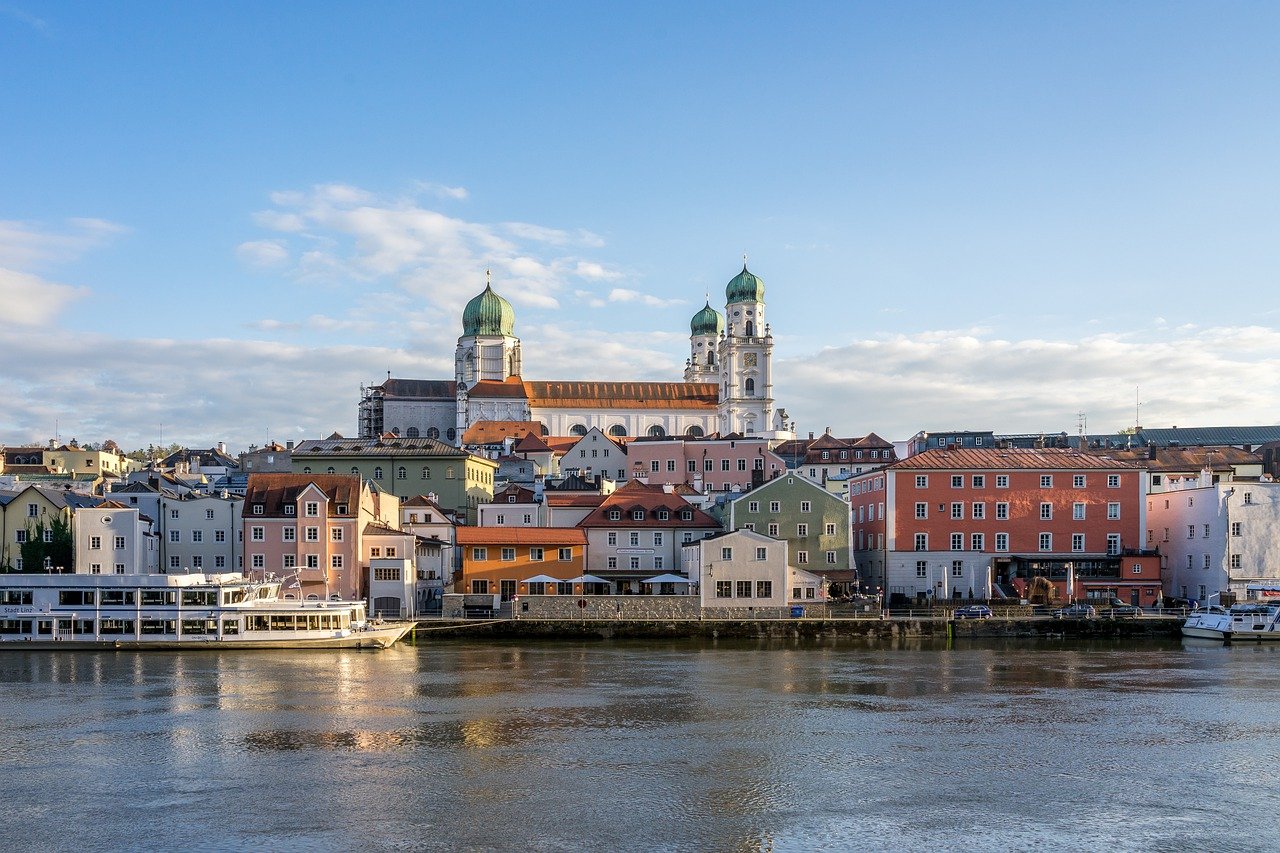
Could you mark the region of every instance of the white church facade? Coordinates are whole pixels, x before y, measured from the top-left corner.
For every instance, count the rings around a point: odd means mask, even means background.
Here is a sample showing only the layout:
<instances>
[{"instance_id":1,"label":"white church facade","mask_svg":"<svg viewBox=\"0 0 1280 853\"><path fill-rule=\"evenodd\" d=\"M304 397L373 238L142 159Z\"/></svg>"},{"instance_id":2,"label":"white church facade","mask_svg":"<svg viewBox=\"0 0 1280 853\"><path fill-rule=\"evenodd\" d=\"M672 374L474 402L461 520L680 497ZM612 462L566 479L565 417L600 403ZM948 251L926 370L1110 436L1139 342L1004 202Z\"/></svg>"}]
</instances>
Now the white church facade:
<instances>
[{"instance_id":1,"label":"white church facade","mask_svg":"<svg viewBox=\"0 0 1280 853\"><path fill-rule=\"evenodd\" d=\"M785 411L775 405L772 370L773 340L765 315L764 283L745 267L727 285L724 315L707 305L690 320L690 350L683 381L529 381L522 377L521 342L515 334L515 310L489 286L467 304L463 314L463 333L456 344L454 380L388 379L381 384L363 387L359 409L359 435L367 438L389 433L409 437L431 437L457 444L468 427L480 421L536 422L543 436L584 435L594 427L615 438L736 433L779 440L795 437Z\"/></svg>"}]
</instances>

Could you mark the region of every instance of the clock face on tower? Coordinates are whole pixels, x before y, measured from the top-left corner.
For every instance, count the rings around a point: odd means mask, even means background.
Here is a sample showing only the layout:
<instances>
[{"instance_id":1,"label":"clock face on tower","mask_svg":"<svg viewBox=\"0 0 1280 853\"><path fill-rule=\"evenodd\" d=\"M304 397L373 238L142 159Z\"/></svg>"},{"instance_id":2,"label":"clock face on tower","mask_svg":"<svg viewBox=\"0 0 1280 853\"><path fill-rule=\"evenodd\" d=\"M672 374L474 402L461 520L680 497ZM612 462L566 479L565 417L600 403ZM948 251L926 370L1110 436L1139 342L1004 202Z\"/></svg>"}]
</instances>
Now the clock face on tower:
<instances>
[{"instance_id":1,"label":"clock face on tower","mask_svg":"<svg viewBox=\"0 0 1280 853\"><path fill-rule=\"evenodd\" d=\"M744 367L757 367L757 354L753 352L744 353L743 360Z\"/></svg>"}]
</instances>

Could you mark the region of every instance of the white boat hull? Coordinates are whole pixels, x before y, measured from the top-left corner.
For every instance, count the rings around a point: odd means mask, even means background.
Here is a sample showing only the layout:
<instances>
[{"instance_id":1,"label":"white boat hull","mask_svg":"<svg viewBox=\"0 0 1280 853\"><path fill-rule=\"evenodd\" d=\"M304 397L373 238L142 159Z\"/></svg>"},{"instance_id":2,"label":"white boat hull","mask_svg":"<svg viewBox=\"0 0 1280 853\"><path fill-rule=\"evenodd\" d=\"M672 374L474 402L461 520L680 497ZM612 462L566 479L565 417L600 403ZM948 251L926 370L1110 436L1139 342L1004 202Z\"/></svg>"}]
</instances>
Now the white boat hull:
<instances>
[{"instance_id":1,"label":"white boat hull","mask_svg":"<svg viewBox=\"0 0 1280 853\"><path fill-rule=\"evenodd\" d=\"M413 630L415 622L396 622L361 630L334 632L309 636L263 636L242 635L221 637L208 636L137 638L120 639L105 637L100 639L63 637L42 639L28 637L0 638L0 651L54 650L65 651L81 650L164 651L201 651L325 649L387 649Z\"/></svg>"}]
</instances>

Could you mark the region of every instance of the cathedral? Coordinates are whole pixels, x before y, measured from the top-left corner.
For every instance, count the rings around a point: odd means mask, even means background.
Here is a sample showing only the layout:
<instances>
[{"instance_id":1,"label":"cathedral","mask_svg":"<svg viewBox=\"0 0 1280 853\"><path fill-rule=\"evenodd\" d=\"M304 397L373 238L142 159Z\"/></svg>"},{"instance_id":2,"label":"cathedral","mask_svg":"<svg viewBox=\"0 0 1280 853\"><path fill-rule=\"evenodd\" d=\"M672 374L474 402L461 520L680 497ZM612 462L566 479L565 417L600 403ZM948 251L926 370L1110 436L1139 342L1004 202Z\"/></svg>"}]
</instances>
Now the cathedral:
<instances>
[{"instance_id":1,"label":"cathedral","mask_svg":"<svg viewBox=\"0 0 1280 853\"><path fill-rule=\"evenodd\" d=\"M454 380L387 379L382 384L362 387L359 408L359 434L364 439L389 433L406 437L433 437L458 445L467 428L481 421L537 422L542 435L562 436L585 435L593 426L615 438L683 435L693 437L732 433L783 440L795 437L784 410L775 406L772 371L773 339L765 316L764 283L745 266L727 285L724 315L707 304L690 319L690 353L681 382L614 381L536 381L523 379L520 339L515 335L515 310L489 284L464 307L463 332L456 345Z\"/></svg>"}]
</instances>

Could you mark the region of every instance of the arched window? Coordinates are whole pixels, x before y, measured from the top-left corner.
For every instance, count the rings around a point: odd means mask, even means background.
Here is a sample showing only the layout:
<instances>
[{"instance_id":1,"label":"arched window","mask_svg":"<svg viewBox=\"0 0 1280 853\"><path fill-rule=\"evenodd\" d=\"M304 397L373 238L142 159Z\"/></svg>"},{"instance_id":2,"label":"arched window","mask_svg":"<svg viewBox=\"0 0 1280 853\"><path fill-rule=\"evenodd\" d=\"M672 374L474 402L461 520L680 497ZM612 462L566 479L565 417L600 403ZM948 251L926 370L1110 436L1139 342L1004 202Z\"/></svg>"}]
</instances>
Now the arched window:
<instances>
[{"instance_id":1,"label":"arched window","mask_svg":"<svg viewBox=\"0 0 1280 853\"><path fill-rule=\"evenodd\" d=\"M423 466L422 471L421 478L425 480L431 479L431 471L429 466Z\"/></svg>"},{"instance_id":2,"label":"arched window","mask_svg":"<svg viewBox=\"0 0 1280 853\"><path fill-rule=\"evenodd\" d=\"M663 427L659 425L654 425L648 428L647 434L652 437L664 437L666 433Z\"/></svg>"},{"instance_id":3,"label":"arched window","mask_svg":"<svg viewBox=\"0 0 1280 853\"><path fill-rule=\"evenodd\" d=\"M439 429L435 427L430 427L427 432L427 437L433 439L439 439L440 435Z\"/></svg>"},{"instance_id":4,"label":"arched window","mask_svg":"<svg viewBox=\"0 0 1280 853\"><path fill-rule=\"evenodd\" d=\"M626 428L620 424L615 424L609 428L608 432L610 436L617 437L625 437L627 434Z\"/></svg>"},{"instance_id":5,"label":"arched window","mask_svg":"<svg viewBox=\"0 0 1280 853\"><path fill-rule=\"evenodd\" d=\"M704 437L704 430L700 427L696 425L692 425L687 428L685 432L685 436L696 438Z\"/></svg>"},{"instance_id":6,"label":"arched window","mask_svg":"<svg viewBox=\"0 0 1280 853\"><path fill-rule=\"evenodd\" d=\"M328 466L326 473L329 474L335 474L336 472L335 468L331 466L329 468Z\"/></svg>"},{"instance_id":7,"label":"arched window","mask_svg":"<svg viewBox=\"0 0 1280 853\"><path fill-rule=\"evenodd\" d=\"M755 396L755 380L752 378L746 378L744 384L744 388L746 396Z\"/></svg>"},{"instance_id":8,"label":"arched window","mask_svg":"<svg viewBox=\"0 0 1280 853\"><path fill-rule=\"evenodd\" d=\"M373 479L377 480L381 480L383 476L383 469L379 466L374 468Z\"/></svg>"},{"instance_id":9,"label":"arched window","mask_svg":"<svg viewBox=\"0 0 1280 853\"><path fill-rule=\"evenodd\" d=\"M587 434L588 430L586 426L579 424L575 424L569 429L569 434L573 436L583 436Z\"/></svg>"},{"instance_id":10,"label":"arched window","mask_svg":"<svg viewBox=\"0 0 1280 853\"><path fill-rule=\"evenodd\" d=\"M308 465L308 467L304 467L303 472L305 474L312 474L311 469Z\"/></svg>"},{"instance_id":11,"label":"arched window","mask_svg":"<svg viewBox=\"0 0 1280 853\"><path fill-rule=\"evenodd\" d=\"M714 367L716 363L716 355L714 351L708 351L707 357L707 361L708 365Z\"/></svg>"},{"instance_id":12,"label":"arched window","mask_svg":"<svg viewBox=\"0 0 1280 853\"><path fill-rule=\"evenodd\" d=\"M539 422L540 434L542 436L547 436L550 434L547 426L544 422Z\"/></svg>"},{"instance_id":13,"label":"arched window","mask_svg":"<svg viewBox=\"0 0 1280 853\"><path fill-rule=\"evenodd\" d=\"M353 466L351 469L350 473L353 475L359 475L360 473L359 469L357 466Z\"/></svg>"},{"instance_id":14,"label":"arched window","mask_svg":"<svg viewBox=\"0 0 1280 853\"><path fill-rule=\"evenodd\" d=\"M446 434L447 440L451 441L455 440L457 433L456 429L452 427L448 429Z\"/></svg>"},{"instance_id":15,"label":"arched window","mask_svg":"<svg viewBox=\"0 0 1280 853\"><path fill-rule=\"evenodd\" d=\"M407 470L404 466L400 466L397 470L397 476L396 474L398 480L403 480L407 478Z\"/></svg>"},{"instance_id":16,"label":"arched window","mask_svg":"<svg viewBox=\"0 0 1280 853\"><path fill-rule=\"evenodd\" d=\"M412 438L416 438L420 437L420 433L418 427L410 427L407 431L407 437Z\"/></svg>"},{"instance_id":17,"label":"arched window","mask_svg":"<svg viewBox=\"0 0 1280 853\"><path fill-rule=\"evenodd\" d=\"M455 468L451 466L446 469L446 479L456 479Z\"/></svg>"},{"instance_id":18,"label":"arched window","mask_svg":"<svg viewBox=\"0 0 1280 853\"><path fill-rule=\"evenodd\" d=\"M753 321L747 319L745 326L745 335L752 338L755 334Z\"/></svg>"},{"instance_id":19,"label":"arched window","mask_svg":"<svg viewBox=\"0 0 1280 853\"><path fill-rule=\"evenodd\" d=\"M391 431L393 435L399 436L400 434L400 428L398 427L394 427Z\"/></svg>"}]
</instances>

